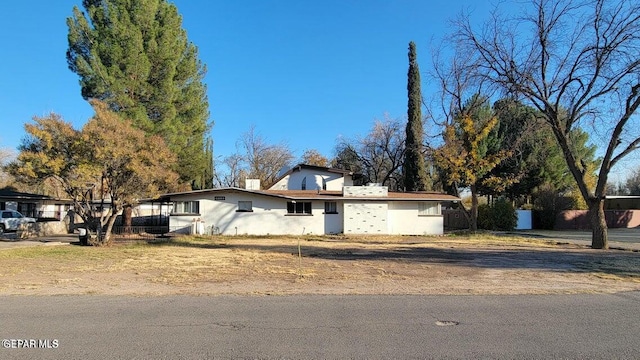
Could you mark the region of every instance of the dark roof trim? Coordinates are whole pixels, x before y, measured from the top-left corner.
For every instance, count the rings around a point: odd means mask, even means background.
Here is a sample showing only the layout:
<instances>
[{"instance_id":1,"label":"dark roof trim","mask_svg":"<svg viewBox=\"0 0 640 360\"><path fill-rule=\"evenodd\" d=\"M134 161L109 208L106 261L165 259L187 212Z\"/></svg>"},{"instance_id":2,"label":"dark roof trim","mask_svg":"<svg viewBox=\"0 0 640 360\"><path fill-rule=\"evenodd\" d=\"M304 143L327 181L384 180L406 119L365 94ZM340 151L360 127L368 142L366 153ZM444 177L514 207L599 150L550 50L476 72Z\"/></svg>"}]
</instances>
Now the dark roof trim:
<instances>
[{"instance_id":1,"label":"dark roof trim","mask_svg":"<svg viewBox=\"0 0 640 360\"><path fill-rule=\"evenodd\" d=\"M311 190L306 191L292 190L251 190L233 187L227 187L225 188L209 189L167 194L155 199L149 199L147 202L171 201L171 197L184 196L189 196L203 194L212 194L226 192L234 192L285 199L292 200L324 200L365 201L437 201L441 202L450 201L460 201L460 199L454 196L444 194L432 193L426 193L422 194L416 193L390 193L390 196L384 197L379 196L363 197L343 196L341 191L321 191L319 192Z\"/></svg>"},{"instance_id":2,"label":"dark roof trim","mask_svg":"<svg viewBox=\"0 0 640 360\"><path fill-rule=\"evenodd\" d=\"M11 190L5 189L0 189L0 199L8 199L31 200L58 200L46 195L27 193L19 192Z\"/></svg>"}]
</instances>

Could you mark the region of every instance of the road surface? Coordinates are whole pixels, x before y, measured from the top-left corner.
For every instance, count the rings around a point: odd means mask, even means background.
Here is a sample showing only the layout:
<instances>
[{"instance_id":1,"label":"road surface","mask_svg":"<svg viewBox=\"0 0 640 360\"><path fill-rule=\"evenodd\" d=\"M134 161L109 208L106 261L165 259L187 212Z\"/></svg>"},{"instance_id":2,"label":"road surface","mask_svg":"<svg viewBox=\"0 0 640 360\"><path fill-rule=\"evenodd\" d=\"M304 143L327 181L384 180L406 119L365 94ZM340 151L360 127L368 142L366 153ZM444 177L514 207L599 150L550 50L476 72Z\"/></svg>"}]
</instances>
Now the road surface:
<instances>
[{"instance_id":1,"label":"road surface","mask_svg":"<svg viewBox=\"0 0 640 360\"><path fill-rule=\"evenodd\" d=\"M445 358L504 358L635 359L640 357L640 292L605 295L472 296L322 296L242 297L238 296L206 297L176 296L141 298L136 297L74 296L36 297L0 296L0 335L3 340L0 359L43 358L74 359L137 358L141 359L272 358L318 359L325 358L374 358L378 359Z\"/></svg>"}]
</instances>

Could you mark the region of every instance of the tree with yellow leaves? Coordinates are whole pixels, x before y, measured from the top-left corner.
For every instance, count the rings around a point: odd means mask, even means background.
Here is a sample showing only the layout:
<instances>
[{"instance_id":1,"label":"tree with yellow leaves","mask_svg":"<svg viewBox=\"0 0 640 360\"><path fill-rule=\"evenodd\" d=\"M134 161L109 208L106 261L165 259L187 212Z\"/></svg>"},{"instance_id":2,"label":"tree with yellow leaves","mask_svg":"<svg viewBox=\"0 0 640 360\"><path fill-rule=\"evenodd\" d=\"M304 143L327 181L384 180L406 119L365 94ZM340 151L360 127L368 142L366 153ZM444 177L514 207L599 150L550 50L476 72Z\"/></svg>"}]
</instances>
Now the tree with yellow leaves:
<instances>
[{"instance_id":1,"label":"tree with yellow leaves","mask_svg":"<svg viewBox=\"0 0 640 360\"><path fill-rule=\"evenodd\" d=\"M442 170L445 182L455 187L469 187L472 195L472 203L470 211L470 227L472 231L477 231L478 199L478 186L480 182L489 183L496 183L501 180L493 177L485 177L489 172L501 162L510 156L510 152L502 149L490 154L487 150L486 140L492 130L498 124L498 120L491 112L491 108L486 104L486 100L479 96L474 96L465 106L462 113L455 117L451 124L446 125L443 135L444 144L433 151L433 157L435 164Z\"/></svg>"},{"instance_id":2,"label":"tree with yellow leaves","mask_svg":"<svg viewBox=\"0 0 640 360\"><path fill-rule=\"evenodd\" d=\"M32 184L50 181L57 183L74 202L74 210L91 230L99 233L98 244L108 244L111 239L111 232L116 219L125 206L135 206L139 199L156 196L161 192L184 189L180 185L179 176L174 169L177 162L175 154L171 152L160 137L147 135L141 130L134 128L130 121L122 119L101 102L93 101L92 105L96 114L79 132L55 113L45 117L34 117L34 123L25 125L26 132L30 135L22 142L17 159L8 166L9 172L24 182ZM108 211L96 212L92 205L96 191L101 199L108 199L111 205Z\"/></svg>"}]
</instances>

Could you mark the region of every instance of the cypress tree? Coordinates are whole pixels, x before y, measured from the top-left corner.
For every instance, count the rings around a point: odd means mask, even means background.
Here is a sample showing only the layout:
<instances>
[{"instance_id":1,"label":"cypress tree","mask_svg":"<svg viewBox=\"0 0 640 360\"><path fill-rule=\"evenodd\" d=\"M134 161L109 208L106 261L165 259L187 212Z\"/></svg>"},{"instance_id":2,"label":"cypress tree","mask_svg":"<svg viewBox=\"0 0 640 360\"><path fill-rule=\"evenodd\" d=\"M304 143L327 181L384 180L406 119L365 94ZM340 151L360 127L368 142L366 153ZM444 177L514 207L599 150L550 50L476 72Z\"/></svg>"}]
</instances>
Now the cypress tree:
<instances>
[{"instance_id":1,"label":"cypress tree","mask_svg":"<svg viewBox=\"0 0 640 360\"><path fill-rule=\"evenodd\" d=\"M423 131L421 109L421 100L420 75L417 61L416 48L415 44L412 40L409 44L409 51L408 55L409 59L408 82L407 86L408 94L408 119L406 129L406 146L404 164L403 168L405 191L420 191L431 190L426 174L423 150Z\"/></svg>"},{"instance_id":2,"label":"cypress tree","mask_svg":"<svg viewBox=\"0 0 640 360\"><path fill-rule=\"evenodd\" d=\"M208 159L206 132L210 130L208 102L203 80L207 69L199 60L196 46L189 42L176 6L165 0L83 0L84 13L77 7L73 7L73 15L67 19L68 39L67 61L70 70L79 75L83 99L99 99L106 103L111 110L132 121L135 126L150 134L160 135L178 158L178 169L181 180L197 188L208 182L201 179L212 159Z\"/></svg>"}]
</instances>

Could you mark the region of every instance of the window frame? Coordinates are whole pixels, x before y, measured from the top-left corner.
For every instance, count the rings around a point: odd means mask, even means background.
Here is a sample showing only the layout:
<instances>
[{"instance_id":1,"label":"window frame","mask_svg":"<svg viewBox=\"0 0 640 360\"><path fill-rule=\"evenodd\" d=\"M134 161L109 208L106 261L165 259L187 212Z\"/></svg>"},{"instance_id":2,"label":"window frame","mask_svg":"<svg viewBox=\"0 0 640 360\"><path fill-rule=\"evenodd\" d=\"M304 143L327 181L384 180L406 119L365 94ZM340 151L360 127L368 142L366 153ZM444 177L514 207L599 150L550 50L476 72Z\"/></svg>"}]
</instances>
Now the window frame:
<instances>
[{"instance_id":1,"label":"window frame","mask_svg":"<svg viewBox=\"0 0 640 360\"><path fill-rule=\"evenodd\" d=\"M238 208L237 208L236 212L253 212L253 208L252 201L250 200L239 200L237 204ZM243 205L245 206L241 206L241 204ZM249 204L248 205L248 206L245 205Z\"/></svg>"},{"instance_id":2,"label":"window frame","mask_svg":"<svg viewBox=\"0 0 640 360\"><path fill-rule=\"evenodd\" d=\"M171 215L200 215L200 207L199 205L200 201L196 200L192 200L188 201L173 201L173 206L172 210ZM195 211L193 210L195 206Z\"/></svg>"},{"instance_id":3,"label":"window frame","mask_svg":"<svg viewBox=\"0 0 640 360\"><path fill-rule=\"evenodd\" d=\"M324 214L338 214L338 210L337 203L336 201L325 201L324 204ZM327 206L330 204L332 204L334 209L332 210Z\"/></svg>"},{"instance_id":4,"label":"window frame","mask_svg":"<svg viewBox=\"0 0 640 360\"><path fill-rule=\"evenodd\" d=\"M313 207L311 201L287 201L287 216L313 216Z\"/></svg>"},{"instance_id":5,"label":"window frame","mask_svg":"<svg viewBox=\"0 0 640 360\"><path fill-rule=\"evenodd\" d=\"M433 216L442 216L441 203L436 201L422 201L418 203L418 216L424 217Z\"/></svg>"}]
</instances>

